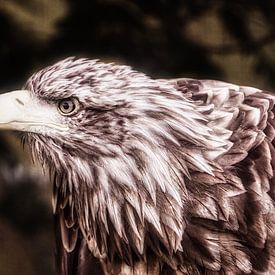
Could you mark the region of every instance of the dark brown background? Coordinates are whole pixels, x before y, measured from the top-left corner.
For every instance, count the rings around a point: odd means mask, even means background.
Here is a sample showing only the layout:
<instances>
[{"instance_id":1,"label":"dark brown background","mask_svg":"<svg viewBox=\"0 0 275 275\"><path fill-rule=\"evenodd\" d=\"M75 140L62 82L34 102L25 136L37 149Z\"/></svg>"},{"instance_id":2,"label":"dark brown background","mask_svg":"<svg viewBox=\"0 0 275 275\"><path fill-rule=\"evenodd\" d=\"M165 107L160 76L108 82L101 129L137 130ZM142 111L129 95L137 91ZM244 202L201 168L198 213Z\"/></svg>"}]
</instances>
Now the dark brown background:
<instances>
[{"instance_id":1,"label":"dark brown background","mask_svg":"<svg viewBox=\"0 0 275 275\"><path fill-rule=\"evenodd\" d=\"M147 0L142 1L108 0L97 1L87 0L0 0L0 92L19 88L34 71L61 58L73 55L96 58L128 64L155 77L182 77L213 78L275 91L275 0L230 1L222 0L187 0L183 1ZM27 274L54 275L53 238L53 230L50 200L50 184L38 173L39 169L31 169L28 154L21 149L19 141L12 134L0 134L0 275Z\"/></svg>"}]
</instances>

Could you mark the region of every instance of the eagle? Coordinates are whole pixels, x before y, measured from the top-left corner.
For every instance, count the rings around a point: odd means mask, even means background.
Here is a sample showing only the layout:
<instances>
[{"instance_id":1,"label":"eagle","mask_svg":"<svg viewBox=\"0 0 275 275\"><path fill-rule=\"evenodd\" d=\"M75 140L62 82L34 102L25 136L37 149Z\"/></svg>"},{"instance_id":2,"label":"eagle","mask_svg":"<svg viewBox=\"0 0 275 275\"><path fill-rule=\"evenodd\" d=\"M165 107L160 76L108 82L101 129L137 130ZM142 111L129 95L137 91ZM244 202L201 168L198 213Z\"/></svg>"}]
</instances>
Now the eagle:
<instances>
[{"instance_id":1,"label":"eagle","mask_svg":"<svg viewBox=\"0 0 275 275\"><path fill-rule=\"evenodd\" d=\"M55 225L56 245L56 260L59 274L65 275L108 274L140 275L173 274L209 275L258 274L275 274L275 148L274 95L256 88L236 85L214 80L176 79L154 79L127 66L83 58L70 57L43 69L31 76L22 89L0 95L0 129L20 131L23 142L29 145L32 157L47 171L53 185L52 200Z\"/></svg>"}]
</instances>

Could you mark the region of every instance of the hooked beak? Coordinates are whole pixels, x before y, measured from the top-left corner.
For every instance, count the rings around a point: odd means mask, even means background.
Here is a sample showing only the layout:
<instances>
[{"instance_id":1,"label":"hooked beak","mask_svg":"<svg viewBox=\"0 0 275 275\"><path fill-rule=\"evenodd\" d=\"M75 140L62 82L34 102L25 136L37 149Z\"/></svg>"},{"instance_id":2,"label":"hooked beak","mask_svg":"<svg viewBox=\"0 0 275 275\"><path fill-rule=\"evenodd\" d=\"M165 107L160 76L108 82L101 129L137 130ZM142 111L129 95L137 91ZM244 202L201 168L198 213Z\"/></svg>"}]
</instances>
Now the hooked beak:
<instances>
[{"instance_id":1,"label":"hooked beak","mask_svg":"<svg viewBox=\"0 0 275 275\"><path fill-rule=\"evenodd\" d=\"M28 132L40 133L44 131L49 128L61 131L67 130L69 128L67 126L62 124L59 114L54 105L51 105L35 98L29 91L25 90L19 90L3 94L0 95L0 129L9 130L14 130Z\"/></svg>"}]
</instances>

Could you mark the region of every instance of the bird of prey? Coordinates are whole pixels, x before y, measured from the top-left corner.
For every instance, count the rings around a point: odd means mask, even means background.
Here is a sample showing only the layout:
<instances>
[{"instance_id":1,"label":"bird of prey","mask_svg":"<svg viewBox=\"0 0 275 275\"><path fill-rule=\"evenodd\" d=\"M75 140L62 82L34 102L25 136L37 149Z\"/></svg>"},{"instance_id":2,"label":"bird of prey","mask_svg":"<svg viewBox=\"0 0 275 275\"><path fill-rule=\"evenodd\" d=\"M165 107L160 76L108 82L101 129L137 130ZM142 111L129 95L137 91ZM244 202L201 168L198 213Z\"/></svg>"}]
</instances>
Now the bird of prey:
<instances>
[{"instance_id":1,"label":"bird of prey","mask_svg":"<svg viewBox=\"0 0 275 275\"><path fill-rule=\"evenodd\" d=\"M59 274L97 274L151 275L158 274L227 274L275 274L275 213L274 209L275 189L275 155L274 146L275 128L274 113L275 96L255 88L240 86L212 80L176 79L153 79L127 66L104 63L98 60L67 58L32 75L21 90L0 95L0 128L21 131L24 142L28 143L34 159L41 163L48 171L53 184L53 207L56 229L56 255Z\"/></svg>"}]
</instances>

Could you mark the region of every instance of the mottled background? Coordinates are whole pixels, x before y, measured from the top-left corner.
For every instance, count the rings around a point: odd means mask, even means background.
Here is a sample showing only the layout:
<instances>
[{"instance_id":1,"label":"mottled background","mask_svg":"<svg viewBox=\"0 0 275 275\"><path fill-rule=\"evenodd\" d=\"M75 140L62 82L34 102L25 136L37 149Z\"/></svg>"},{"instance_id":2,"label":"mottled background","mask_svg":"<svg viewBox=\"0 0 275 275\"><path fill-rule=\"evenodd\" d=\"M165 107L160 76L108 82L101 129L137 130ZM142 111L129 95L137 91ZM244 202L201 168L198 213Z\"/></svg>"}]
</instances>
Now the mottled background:
<instances>
[{"instance_id":1,"label":"mottled background","mask_svg":"<svg viewBox=\"0 0 275 275\"><path fill-rule=\"evenodd\" d=\"M34 71L59 59L70 55L102 59L130 65L155 77L184 77L213 78L275 91L275 0L269 0L187 0L183 1L153 0L136 1L116 0L93 1L89 0L0 0L0 92L19 88ZM46 178L40 174L39 169L32 168L26 148L24 152L16 135L0 133L0 275L27 274L54 275L54 255L53 250L54 242L50 200L51 187Z\"/></svg>"}]
</instances>

